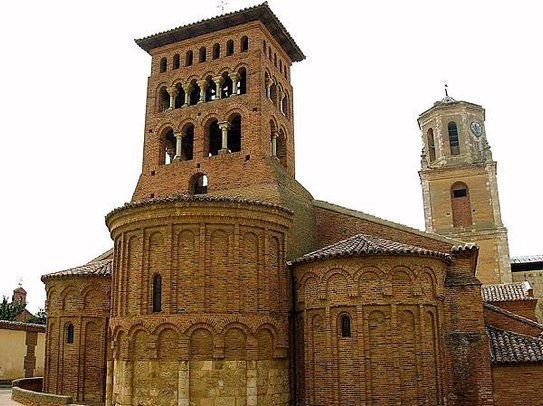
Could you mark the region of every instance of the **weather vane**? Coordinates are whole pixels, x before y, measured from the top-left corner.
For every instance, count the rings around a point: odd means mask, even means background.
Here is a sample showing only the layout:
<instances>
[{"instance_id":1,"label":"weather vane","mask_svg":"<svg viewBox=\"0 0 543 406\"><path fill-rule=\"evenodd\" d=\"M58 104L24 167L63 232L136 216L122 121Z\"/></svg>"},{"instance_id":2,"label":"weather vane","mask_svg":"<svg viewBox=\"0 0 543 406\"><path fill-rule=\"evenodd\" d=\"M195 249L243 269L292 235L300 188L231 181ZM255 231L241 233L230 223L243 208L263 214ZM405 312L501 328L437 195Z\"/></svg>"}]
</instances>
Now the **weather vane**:
<instances>
[{"instance_id":1,"label":"weather vane","mask_svg":"<svg viewBox=\"0 0 543 406\"><path fill-rule=\"evenodd\" d=\"M444 85L445 91L445 96L448 97L448 85L445 81Z\"/></svg>"},{"instance_id":2,"label":"weather vane","mask_svg":"<svg viewBox=\"0 0 543 406\"><path fill-rule=\"evenodd\" d=\"M19 287L22 287L23 280L21 277L19 280L19 285L18 283Z\"/></svg>"},{"instance_id":3,"label":"weather vane","mask_svg":"<svg viewBox=\"0 0 543 406\"><path fill-rule=\"evenodd\" d=\"M217 7L221 12L223 15L225 12L225 10L228 5L228 1L226 0L221 0L219 5Z\"/></svg>"}]
</instances>

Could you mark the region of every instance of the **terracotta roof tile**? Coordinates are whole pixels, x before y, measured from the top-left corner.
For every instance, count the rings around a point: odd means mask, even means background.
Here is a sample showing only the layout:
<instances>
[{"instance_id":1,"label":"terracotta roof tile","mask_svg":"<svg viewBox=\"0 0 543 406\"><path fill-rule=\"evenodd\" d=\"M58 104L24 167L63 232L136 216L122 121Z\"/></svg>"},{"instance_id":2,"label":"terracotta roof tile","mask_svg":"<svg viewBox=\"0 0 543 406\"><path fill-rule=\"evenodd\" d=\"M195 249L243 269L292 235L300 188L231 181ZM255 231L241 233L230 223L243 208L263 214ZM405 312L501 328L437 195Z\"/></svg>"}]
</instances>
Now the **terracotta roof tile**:
<instances>
[{"instance_id":1,"label":"terracotta roof tile","mask_svg":"<svg viewBox=\"0 0 543 406\"><path fill-rule=\"evenodd\" d=\"M530 255L526 256L522 256L512 257L509 261L514 264L525 263L543 262L543 255Z\"/></svg>"},{"instance_id":2,"label":"terracotta roof tile","mask_svg":"<svg viewBox=\"0 0 543 406\"><path fill-rule=\"evenodd\" d=\"M486 331L489 338L490 356L492 363L515 363L538 362L543 362L543 339L524 335L508 331L501 330L494 327L485 327Z\"/></svg>"},{"instance_id":3,"label":"terracotta roof tile","mask_svg":"<svg viewBox=\"0 0 543 406\"><path fill-rule=\"evenodd\" d=\"M42 276L41 281L50 278L72 276L100 276L107 277L111 276L112 270L112 265L113 259L105 259L107 260L102 260L91 262L81 266L57 272L47 274Z\"/></svg>"},{"instance_id":4,"label":"terracotta roof tile","mask_svg":"<svg viewBox=\"0 0 543 406\"><path fill-rule=\"evenodd\" d=\"M291 59L294 62L302 61L306 57L286 29L277 17L271 10L266 1L264 3L233 12L206 19L142 38L134 40L140 47L149 53L152 49L190 38L224 29L230 27L254 21L261 21L275 38Z\"/></svg>"},{"instance_id":5,"label":"terracotta roof tile","mask_svg":"<svg viewBox=\"0 0 543 406\"><path fill-rule=\"evenodd\" d=\"M481 287L481 292L483 300L487 302L515 301L528 300L538 300L528 294L532 288L528 282L518 282L518 283L483 285Z\"/></svg>"},{"instance_id":6,"label":"terracotta roof tile","mask_svg":"<svg viewBox=\"0 0 543 406\"><path fill-rule=\"evenodd\" d=\"M45 332L45 325L32 323L20 322L16 321L0 320L0 329L19 330L30 331Z\"/></svg>"},{"instance_id":7,"label":"terracotta roof tile","mask_svg":"<svg viewBox=\"0 0 543 406\"><path fill-rule=\"evenodd\" d=\"M360 256L386 254L398 254L424 256L431 256L450 261L452 257L448 254L389 240L363 234L359 234L351 237L328 246L304 255L290 263L295 264L336 257Z\"/></svg>"}]
</instances>

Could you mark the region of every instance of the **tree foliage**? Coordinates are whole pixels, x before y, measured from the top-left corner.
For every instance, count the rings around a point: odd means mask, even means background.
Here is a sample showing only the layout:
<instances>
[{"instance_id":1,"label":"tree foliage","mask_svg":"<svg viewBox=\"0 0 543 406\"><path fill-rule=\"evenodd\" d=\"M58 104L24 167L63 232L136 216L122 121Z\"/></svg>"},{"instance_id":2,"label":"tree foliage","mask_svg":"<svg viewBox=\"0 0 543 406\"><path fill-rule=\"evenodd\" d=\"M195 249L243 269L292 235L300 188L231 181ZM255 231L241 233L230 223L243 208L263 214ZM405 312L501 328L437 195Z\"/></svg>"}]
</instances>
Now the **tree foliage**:
<instances>
[{"instance_id":1,"label":"tree foliage","mask_svg":"<svg viewBox=\"0 0 543 406\"><path fill-rule=\"evenodd\" d=\"M44 309L40 308L39 308L38 312L33 316L29 318L27 322L30 323L41 324L45 325L46 323L46 313Z\"/></svg>"},{"instance_id":2,"label":"tree foliage","mask_svg":"<svg viewBox=\"0 0 543 406\"><path fill-rule=\"evenodd\" d=\"M0 305L0 320L6 320L13 321L19 314L25 310L26 304L18 302L9 302L7 297L3 295L3 299Z\"/></svg>"}]
</instances>

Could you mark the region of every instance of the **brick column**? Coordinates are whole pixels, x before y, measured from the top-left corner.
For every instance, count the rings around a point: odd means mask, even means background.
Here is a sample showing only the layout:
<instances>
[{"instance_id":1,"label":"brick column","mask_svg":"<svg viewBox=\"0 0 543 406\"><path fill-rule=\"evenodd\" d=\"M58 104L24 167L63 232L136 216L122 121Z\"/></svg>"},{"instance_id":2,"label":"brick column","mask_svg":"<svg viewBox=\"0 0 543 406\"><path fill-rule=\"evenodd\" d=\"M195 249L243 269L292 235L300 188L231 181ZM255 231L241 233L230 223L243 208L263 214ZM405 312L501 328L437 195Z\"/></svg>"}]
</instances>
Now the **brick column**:
<instances>
[{"instance_id":1,"label":"brick column","mask_svg":"<svg viewBox=\"0 0 543 406\"><path fill-rule=\"evenodd\" d=\"M37 344L38 334L37 332L26 331L26 354L24 360L25 378L33 377L36 364L35 349Z\"/></svg>"}]
</instances>

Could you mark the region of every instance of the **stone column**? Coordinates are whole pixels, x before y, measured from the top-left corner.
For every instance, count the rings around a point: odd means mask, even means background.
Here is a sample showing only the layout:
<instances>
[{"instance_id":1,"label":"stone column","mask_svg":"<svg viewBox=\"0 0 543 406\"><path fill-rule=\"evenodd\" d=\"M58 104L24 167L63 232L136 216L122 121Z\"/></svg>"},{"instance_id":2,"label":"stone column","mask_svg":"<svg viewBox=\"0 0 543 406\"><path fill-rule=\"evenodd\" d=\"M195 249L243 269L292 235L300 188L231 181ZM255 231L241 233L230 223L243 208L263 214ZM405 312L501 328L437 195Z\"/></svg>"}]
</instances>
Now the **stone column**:
<instances>
[{"instance_id":1,"label":"stone column","mask_svg":"<svg viewBox=\"0 0 543 406\"><path fill-rule=\"evenodd\" d=\"M198 103L202 103L205 102L206 91L207 87L207 81L203 80L202 80L198 82L198 84L200 88L200 98Z\"/></svg>"},{"instance_id":2,"label":"stone column","mask_svg":"<svg viewBox=\"0 0 543 406\"><path fill-rule=\"evenodd\" d=\"M190 93L191 93L193 89L191 84L189 84L184 87L185 89L185 101L183 107L185 107L189 106L190 100Z\"/></svg>"},{"instance_id":3,"label":"stone column","mask_svg":"<svg viewBox=\"0 0 543 406\"><path fill-rule=\"evenodd\" d=\"M173 160L182 160L182 142L183 134L181 133L174 133L174 135L176 139L176 152L174 157Z\"/></svg>"},{"instance_id":4,"label":"stone column","mask_svg":"<svg viewBox=\"0 0 543 406\"><path fill-rule=\"evenodd\" d=\"M272 141L271 139L272 147L271 156L273 157L277 157L277 143L278 133L277 131L273 131L272 136Z\"/></svg>"},{"instance_id":5,"label":"stone column","mask_svg":"<svg viewBox=\"0 0 543 406\"><path fill-rule=\"evenodd\" d=\"M222 84L224 83L224 79L222 76L218 76L213 79L216 85L216 99L221 99L222 97Z\"/></svg>"},{"instance_id":6,"label":"stone column","mask_svg":"<svg viewBox=\"0 0 543 406\"><path fill-rule=\"evenodd\" d=\"M282 114L285 115L285 113L283 109L283 100L286 96L286 95L282 88L279 88L279 96L278 98L279 106L278 106Z\"/></svg>"},{"instance_id":7,"label":"stone column","mask_svg":"<svg viewBox=\"0 0 543 406\"><path fill-rule=\"evenodd\" d=\"M174 109L175 107L175 101L178 94L179 93L177 88L175 87L170 87L166 89L170 97L170 105L169 109Z\"/></svg>"},{"instance_id":8,"label":"stone column","mask_svg":"<svg viewBox=\"0 0 543 406\"><path fill-rule=\"evenodd\" d=\"M178 376L178 406L190 406L190 380L189 361L185 361L181 360L183 361L179 361Z\"/></svg>"},{"instance_id":9,"label":"stone column","mask_svg":"<svg viewBox=\"0 0 543 406\"><path fill-rule=\"evenodd\" d=\"M233 85L232 91L232 95L237 95L238 93L238 84L239 76L240 76L238 73L234 72L235 73L230 73L229 77L231 78Z\"/></svg>"},{"instance_id":10,"label":"stone column","mask_svg":"<svg viewBox=\"0 0 543 406\"><path fill-rule=\"evenodd\" d=\"M119 405L124 406L132 406L133 390L132 384L133 370L133 361L121 361L122 369L122 380L121 384L120 393Z\"/></svg>"},{"instance_id":11,"label":"stone column","mask_svg":"<svg viewBox=\"0 0 543 406\"><path fill-rule=\"evenodd\" d=\"M266 94L267 98L271 100L271 88L273 84L274 83L270 80L266 85Z\"/></svg>"},{"instance_id":12,"label":"stone column","mask_svg":"<svg viewBox=\"0 0 543 406\"><path fill-rule=\"evenodd\" d=\"M228 143L227 145L228 137L228 131L231 125L227 122L219 122L218 125L222 133L222 137L221 148L219 152L220 153L227 153L228 151Z\"/></svg>"}]
</instances>

